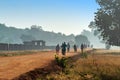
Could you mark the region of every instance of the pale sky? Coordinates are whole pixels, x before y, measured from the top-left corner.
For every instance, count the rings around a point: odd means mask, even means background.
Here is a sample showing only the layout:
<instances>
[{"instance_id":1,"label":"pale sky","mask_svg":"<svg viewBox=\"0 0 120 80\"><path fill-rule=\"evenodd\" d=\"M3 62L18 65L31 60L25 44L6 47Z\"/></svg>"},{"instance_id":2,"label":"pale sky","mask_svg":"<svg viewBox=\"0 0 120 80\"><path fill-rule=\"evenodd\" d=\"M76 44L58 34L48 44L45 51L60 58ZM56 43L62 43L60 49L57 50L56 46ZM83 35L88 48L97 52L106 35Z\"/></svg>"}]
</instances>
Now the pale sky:
<instances>
[{"instance_id":1,"label":"pale sky","mask_svg":"<svg viewBox=\"0 0 120 80\"><path fill-rule=\"evenodd\" d=\"M37 25L42 26L42 27L45 31L49 31L60 32L68 35L71 34L76 34L74 35L80 34L83 29L85 29L89 30L88 26L91 20L92 22L94 19L95 14L94 14L97 10L98 6L95 0L0 0L0 23L3 23L7 25L8 26L13 26L19 28L30 28L31 25Z\"/></svg>"}]
</instances>

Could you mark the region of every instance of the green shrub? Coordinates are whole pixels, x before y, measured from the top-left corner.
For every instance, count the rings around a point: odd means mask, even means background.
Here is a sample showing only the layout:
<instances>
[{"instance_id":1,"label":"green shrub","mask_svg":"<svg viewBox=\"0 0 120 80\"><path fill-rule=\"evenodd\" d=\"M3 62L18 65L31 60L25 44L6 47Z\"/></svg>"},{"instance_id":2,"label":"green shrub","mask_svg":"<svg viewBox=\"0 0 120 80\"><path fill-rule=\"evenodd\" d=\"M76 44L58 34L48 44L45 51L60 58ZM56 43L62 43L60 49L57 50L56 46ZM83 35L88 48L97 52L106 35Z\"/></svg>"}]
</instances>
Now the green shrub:
<instances>
[{"instance_id":1,"label":"green shrub","mask_svg":"<svg viewBox=\"0 0 120 80\"><path fill-rule=\"evenodd\" d=\"M55 56L55 61L56 61L58 66L64 69L65 68L67 67L67 58L64 57L60 58L56 55Z\"/></svg>"}]
</instances>

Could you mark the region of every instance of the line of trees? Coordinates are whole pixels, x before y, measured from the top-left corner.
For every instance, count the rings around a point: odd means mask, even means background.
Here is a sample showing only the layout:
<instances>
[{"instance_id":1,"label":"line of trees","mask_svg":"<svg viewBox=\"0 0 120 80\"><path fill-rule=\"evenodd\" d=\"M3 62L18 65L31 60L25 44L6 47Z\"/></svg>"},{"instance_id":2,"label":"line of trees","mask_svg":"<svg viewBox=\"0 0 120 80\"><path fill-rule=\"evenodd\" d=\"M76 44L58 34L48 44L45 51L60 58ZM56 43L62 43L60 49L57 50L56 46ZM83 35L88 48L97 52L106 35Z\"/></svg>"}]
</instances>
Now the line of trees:
<instances>
[{"instance_id":1,"label":"line of trees","mask_svg":"<svg viewBox=\"0 0 120 80\"><path fill-rule=\"evenodd\" d=\"M59 43L60 44L63 42L69 42L73 45L76 43L82 42L80 43L85 43L89 42L89 41L86 36L84 36L80 35L76 36L72 34L70 35L66 35L61 33L57 33L48 31L44 31L41 26L37 26L35 25L31 26L31 28L20 29L13 27L8 27L4 24L0 24L0 43L9 43L16 44L20 44L24 41L38 40L42 40L46 41L46 45L55 45Z\"/></svg>"}]
</instances>

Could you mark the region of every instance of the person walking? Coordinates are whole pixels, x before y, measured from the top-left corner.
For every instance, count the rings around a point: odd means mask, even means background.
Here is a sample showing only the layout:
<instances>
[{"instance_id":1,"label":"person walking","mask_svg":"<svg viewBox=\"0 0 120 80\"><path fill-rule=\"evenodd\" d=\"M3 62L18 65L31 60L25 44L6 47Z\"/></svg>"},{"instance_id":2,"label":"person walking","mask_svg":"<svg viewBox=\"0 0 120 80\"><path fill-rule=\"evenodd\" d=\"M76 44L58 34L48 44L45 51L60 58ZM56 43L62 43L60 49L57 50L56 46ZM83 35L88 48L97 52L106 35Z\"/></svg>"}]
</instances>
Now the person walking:
<instances>
[{"instance_id":1,"label":"person walking","mask_svg":"<svg viewBox=\"0 0 120 80\"><path fill-rule=\"evenodd\" d=\"M81 44L81 53L83 53L84 45L85 44Z\"/></svg>"},{"instance_id":2,"label":"person walking","mask_svg":"<svg viewBox=\"0 0 120 80\"><path fill-rule=\"evenodd\" d=\"M77 47L74 43L73 49L74 47L74 52L77 52Z\"/></svg>"},{"instance_id":3,"label":"person walking","mask_svg":"<svg viewBox=\"0 0 120 80\"><path fill-rule=\"evenodd\" d=\"M57 44L56 49L56 54L59 55L60 48L59 44Z\"/></svg>"},{"instance_id":4,"label":"person walking","mask_svg":"<svg viewBox=\"0 0 120 80\"><path fill-rule=\"evenodd\" d=\"M71 51L70 50L70 45L71 44L67 43L67 52Z\"/></svg>"},{"instance_id":5,"label":"person walking","mask_svg":"<svg viewBox=\"0 0 120 80\"><path fill-rule=\"evenodd\" d=\"M61 46L62 50L62 55L66 55L66 48L67 46L65 42L61 44L63 45Z\"/></svg>"}]
</instances>

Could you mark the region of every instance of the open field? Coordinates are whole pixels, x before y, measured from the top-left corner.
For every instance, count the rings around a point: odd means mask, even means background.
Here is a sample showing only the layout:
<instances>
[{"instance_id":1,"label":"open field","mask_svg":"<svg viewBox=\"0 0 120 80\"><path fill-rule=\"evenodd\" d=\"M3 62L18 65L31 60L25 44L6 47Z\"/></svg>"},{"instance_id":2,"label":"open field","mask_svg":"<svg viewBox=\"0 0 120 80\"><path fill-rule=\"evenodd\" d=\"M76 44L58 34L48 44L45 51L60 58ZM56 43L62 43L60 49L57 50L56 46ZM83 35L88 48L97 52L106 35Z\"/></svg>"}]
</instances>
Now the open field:
<instances>
[{"instance_id":1,"label":"open field","mask_svg":"<svg viewBox=\"0 0 120 80\"><path fill-rule=\"evenodd\" d=\"M54 59L55 52L53 51L20 51L20 52L18 51L14 52L4 52L0 53L2 54L0 58L0 80L11 79L13 79L15 77L19 76L19 75L30 71L35 69L36 68L41 68L47 66L50 62L51 64L52 59L53 61ZM76 55L71 53L69 54L67 55L69 56ZM5 54L6 54L6 56L2 55ZM17 54L18 55L13 55L13 54ZM21 56L20 54L21 53Z\"/></svg>"},{"instance_id":2,"label":"open field","mask_svg":"<svg viewBox=\"0 0 120 80\"><path fill-rule=\"evenodd\" d=\"M101 76L102 72L106 75L110 76L111 79L111 74L116 77L116 76L120 74L120 54L119 56L120 52L118 51L113 51L114 54L111 54L111 52L112 51L108 52L105 50L93 50L92 52L88 52L88 57L86 58L81 58L81 57L80 53L76 53L72 52L67 54L67 57L71 57L72 58L68 59L68 65L69 67L67 68L68 73L67 74L60 70L51 71L51 73L47 73L47 75L45 75L42 77L46 79L44 80L74 80L105 80L98 78ZM31 54L23 55L3 56L5 57L1 56L0 59L0 80L10 80L16 77L20 76L20 75L30 71L34 71L34 69L39 68L45 68L47 66L52 67L48 65L53 63L50 62L54 61L54 57L55 53L54 51L35 51L31 52L29 53ZM99 55L96 53L102 53L102 51L108 53L105 55L103 54ZM95 77L99 79L89 79L88 77L92 78L96 73L96 75ZM86 74L88 79L86 79L82 78L84 77L86 77ZM30 80L36 80L34 79L27 79ZM39 77L38 80L41 80ZM113 55L116 54L117 52L117 55ZM82 77L82 73L83 74L83 77ZM56 66L55 64L54 68ZM109 54L110 52L110 55L107 54ZM118 77L120 80L119 76ZM109 80L111 80L110 78ZM53 65L52 66L53 68Z\"/></svg>"},{"instance_id":3,"label":"open field","mask_svg":"<svg viewBox=\"0 0 120 80\"><path fill-rule=\"evenodd\" d=\"M46 65L50 62L47 61L52 60L52 56L51 55L55 53L49 52L41 52L43 53L39 52L38 53L27 55L19 56L5 57L0 57L0 78L4 80L5 78L10 79L15 78L13 77L19 76L19 75L34 69L35 68L42 67L40 66Z\"/></svg>"}]
</instances>

